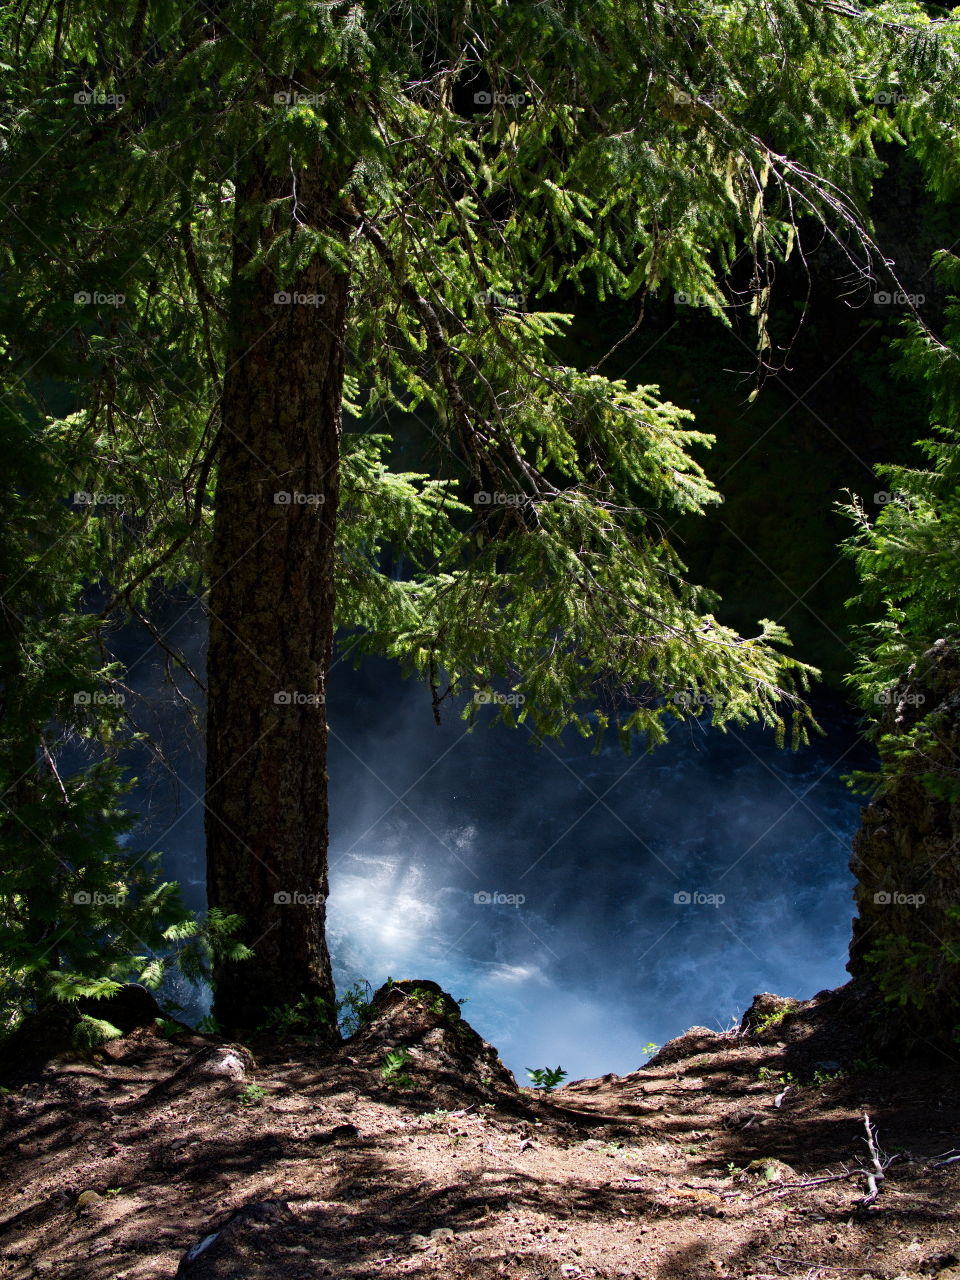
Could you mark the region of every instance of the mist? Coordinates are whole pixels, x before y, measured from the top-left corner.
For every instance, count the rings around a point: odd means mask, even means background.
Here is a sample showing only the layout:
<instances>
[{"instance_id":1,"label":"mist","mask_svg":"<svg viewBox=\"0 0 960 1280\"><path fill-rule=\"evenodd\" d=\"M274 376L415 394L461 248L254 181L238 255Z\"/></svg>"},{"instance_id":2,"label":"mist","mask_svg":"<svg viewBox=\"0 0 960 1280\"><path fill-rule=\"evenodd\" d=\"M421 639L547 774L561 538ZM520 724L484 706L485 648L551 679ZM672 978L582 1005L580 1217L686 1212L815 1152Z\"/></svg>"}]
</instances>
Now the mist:
<instances>
[{"instance_id":1,"label":"mist","mask_svg":"<svg viewBox=\"0 0 960 1280\"><path fill-rule=\"evenodd\" d=\"M363 980L375 988L387 978L432 978L464 1003L463 1013L524 1084L528 1067L562 1066L572 1078L634 1070L656 1045L696 1024L721 1029L732 1025L759 990L803 998L844 982L852 909L849 849L860 806L840 777L869 760L851 716L836 699L816 707L826 735L795 754L778 748L770 730L712 730L704 721L674 726L668 743L651 753L624 754L613 737L598 755L576 733L537 749L528 729L494 724L494 708L481 708L481 723L470 733L453 705L435 726L428 692L384 660L367 660L359 670L335 662L329 686L331 832L328 937L339 990ZM129 806L143 815L130 847L161 849L166 875L181 882L190 907L204 906L202 748L182 698L164 678L164 654L142 634L126 633L114 647L129 666L130 708L162 754L162 763L130 755L139 778ZM196 603L165 634L202 675L203 621ZM195 1017L204 1012L210 999L179 985L173 993ZM190 683L181 671L176 682L186 694Z\"/></svg>"}]
</instances>

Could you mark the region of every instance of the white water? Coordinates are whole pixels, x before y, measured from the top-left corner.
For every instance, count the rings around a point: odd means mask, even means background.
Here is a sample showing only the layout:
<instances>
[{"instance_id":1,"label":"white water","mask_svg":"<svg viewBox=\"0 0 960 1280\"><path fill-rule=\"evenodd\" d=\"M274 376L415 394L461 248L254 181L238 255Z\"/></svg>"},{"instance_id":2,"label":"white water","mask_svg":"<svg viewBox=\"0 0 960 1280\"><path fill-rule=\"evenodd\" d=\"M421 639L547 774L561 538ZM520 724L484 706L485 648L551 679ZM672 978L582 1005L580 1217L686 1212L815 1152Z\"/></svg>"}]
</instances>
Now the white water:
<instances>
[{"instance_id":1,"label":"white water","mask_svg":"<svg viewBox=\"0 0 960 1280\"><path fill-rule=\"evenodd\" d=\"M401 681L388 663L375 661L358 672L337 663L330 689L331 865L329 936L338 984L409 977L434 979L465 1003L464 1014L525 1084L524 1068L562 1065L572 1077L629 1071L643 1062L647 1042L660 1043L694 1024L725 1028L761 989L801 997L842 982L852 913L849 844L860 810L838 775L865 762L848 718L835 711L822 717L829 735L797 755L777 750L771 734L677 726L668 744L650 755L625 756L613 742L597 757L580 737L536 751L526 730L482 726L469 735L453 708L436 728L424 689ZM162 741L177 774L142 780L131 805L148 813L133 846L163 849L168 873L182 880L190 906L203 906L202 750L162 677L155 653L134 665L128 684L144 693L143 718ZM197 611L181 620L172 635L199 665L200 620ZM675 902L678 892L725 901ZM500 902L475 902L478 893L502 894Z\"/></svg>"}]
</instances>

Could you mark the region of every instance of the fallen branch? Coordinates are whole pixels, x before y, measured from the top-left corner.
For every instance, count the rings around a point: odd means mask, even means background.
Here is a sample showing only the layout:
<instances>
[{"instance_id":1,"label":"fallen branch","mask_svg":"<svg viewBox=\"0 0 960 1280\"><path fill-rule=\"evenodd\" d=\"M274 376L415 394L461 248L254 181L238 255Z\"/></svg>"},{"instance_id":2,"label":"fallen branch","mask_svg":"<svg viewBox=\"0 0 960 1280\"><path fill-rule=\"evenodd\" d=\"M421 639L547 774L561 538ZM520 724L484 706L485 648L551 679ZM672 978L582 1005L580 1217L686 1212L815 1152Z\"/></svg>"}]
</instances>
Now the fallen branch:
<instances>
[{"instance_id":1,"label":"fallen branch","mask_svg":"<svg viewBox=\"0 0 960 1280\"><path fill-rule=\"evenodd\" d=\"M775 1192L780 1195L794 1189L804 1189L840 1180L846 1180L859 1175L860 1170L856 1170L832 1175L827 1175L819 1178L790 1183L772 1183L768 1186L745 1198L747 1202L751 1201L764 1194Z\"/></svg>"},{"instance_id":2,"label":"fallen branch","mask_svg":"<svg viewBox=\"0 0 960 1280\"><path fill-rule=\"evenodd\" d=\"M889 1158L883 1159L876 1142L876 1131L867 1113L864 1113L865 1139L870 1157L870 1166L863 1169L868 1193L858 1203L858 1207L865 1208L873 1204L879 1196L880 1190L880 1184L885 1180L885 1170L891 1162Z\"/></svg>"}]
</instances>

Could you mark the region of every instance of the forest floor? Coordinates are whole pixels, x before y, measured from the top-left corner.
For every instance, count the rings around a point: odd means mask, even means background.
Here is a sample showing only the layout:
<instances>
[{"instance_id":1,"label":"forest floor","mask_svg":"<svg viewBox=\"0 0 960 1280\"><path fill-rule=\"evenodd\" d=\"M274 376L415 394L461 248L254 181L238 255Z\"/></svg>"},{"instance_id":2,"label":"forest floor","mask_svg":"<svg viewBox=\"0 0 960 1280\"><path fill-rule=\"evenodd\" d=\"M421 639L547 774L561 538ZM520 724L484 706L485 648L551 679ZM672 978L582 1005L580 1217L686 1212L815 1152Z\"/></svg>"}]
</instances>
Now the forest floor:
<instances>
[{"instance_id":1,"label":"forest floor","mask_svg":"<svg viewBox=\"0 0 960 1280\"><path fill-rule=\"evenodd\" d=\"M514 1088L485 1059L475 1071L442 1049L453 1019L401 993L375 1030L333 1050L296 1042L249 1049L200 1035L162 1036L147 1026L109 1043L94 1058L52 1061L0 1097L0 1278L11 1280L43 1275L60 1280L315 1280L403 1276L487 1280L598 1277L669 1279L960 1277L960 1116L960 1077L955 1064L892 1068L861 1060L841 989L780 1013L774 997L758 997L745 1029L721 1034L695 1029L666 1046L644 1070L569 1084L548 1096ZM410 1047L409 1083L383 1080L382 1052L399 1043ZM865 1113L876 1130L875 1156L884 1173L871 1200Z\"/></svg>"}]
</instances>

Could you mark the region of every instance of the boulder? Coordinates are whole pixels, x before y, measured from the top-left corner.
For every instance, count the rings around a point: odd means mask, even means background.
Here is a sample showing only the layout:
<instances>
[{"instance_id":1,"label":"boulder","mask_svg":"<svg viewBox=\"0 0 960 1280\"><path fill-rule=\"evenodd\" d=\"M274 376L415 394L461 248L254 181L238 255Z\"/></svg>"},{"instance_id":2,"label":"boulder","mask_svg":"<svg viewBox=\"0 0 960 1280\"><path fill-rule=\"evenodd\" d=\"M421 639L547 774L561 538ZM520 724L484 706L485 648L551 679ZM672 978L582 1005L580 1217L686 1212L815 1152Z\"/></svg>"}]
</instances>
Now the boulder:
<instances>
[{"instance_id":1,"label":"boulder","mask_svg":"<svg viewBox=\"0 0 960 1280\"><path fill-rule=\"evenodd\" d=\"M457 1002L436 983L429 980L406 980L384 984L373 996L371 1019L346 1043L345 1050L357 1065L380 1074L385 1087L398 1088L413 1095L425 1091L437 1104L452 1100L458 1105L479 1095L492 1099L495 1094L517 1095L517 1083L512 1073L504 1066L492 1045L483 1040L462 1016ZM407 1052L409 1059L397 1073L383 1077L384 1056L393 1051Z\"/></svg>"},{"instance_id":2,"label":"boulder","mask_svg":"<svg viewBox=\"0 0 960 1280\"><path fill-rule=\"evenodd\" d=\"M792 1011L800 1008L799 1001L765 992L755 995L751 1004L744 1014L740 1026L740 1035L757 1034L767 1030L774 1031L782 1021L784 1017Z\"/></svg>"},{"instance_id":3,"label":"boulder","mask_svg":"<svg viewBox=\"0 0 960 1280\"><path fill-rule=\"evenodd\" d=\"M76 1001L52 1001L25 1017L13 1033L0 1041L0 1081L10 1085L30 1078L52 1059L78 1050L78 1028L84 1016L108 1023L125 1034L146 1026L152 1026L159 1017L176 1022L165 1013L149 990L141 984L126 984L112 996L101 999L83 997ZM184 1032L193 1034L188 1025L177 1022Z\"/></svg>"},{"instance_id":4,"label":"boulder","mask_svg":"<svg viewBox=\"0 0 960 1280\"><path fill-rule=\"evenodd\" d=\"M730 1038L727 1034L714 1031L701 1026L695 1026L662 1046L659 1050L646 1064L647 1069L671 1064L700 1054L725 1051L731 1047Z\"/></svg>"},{"instance_id":5,"label":"boulder","mask_svg":"<svg viewBox=\"0 0 960 1280\"><path fill-rule=\"evenodd\" d=\"M287 1203L281 1200L265 1200L251 1203L221 1219L199 1238L182 1256L176 1275L194 1280L233 1280L241 1276L246 1280L268 1280L287 1272L279 1270L287 1255L301 1255L307 1253L303 1229Z\"/></svg>"}]
</instances>

